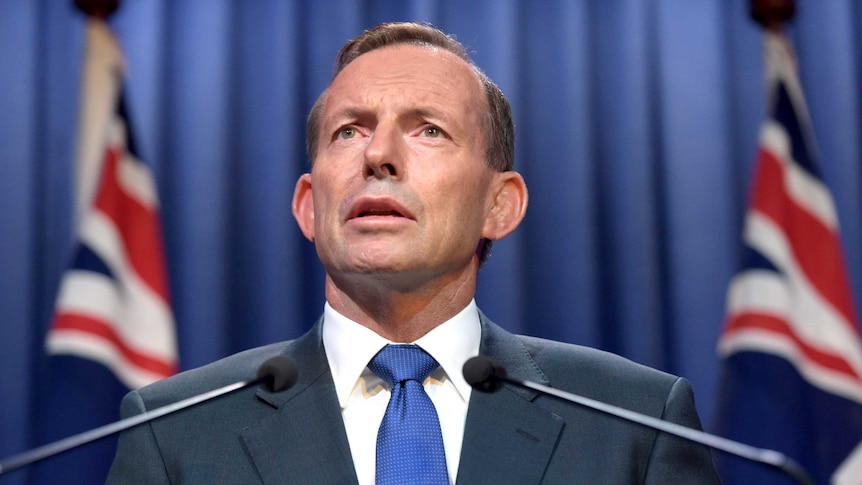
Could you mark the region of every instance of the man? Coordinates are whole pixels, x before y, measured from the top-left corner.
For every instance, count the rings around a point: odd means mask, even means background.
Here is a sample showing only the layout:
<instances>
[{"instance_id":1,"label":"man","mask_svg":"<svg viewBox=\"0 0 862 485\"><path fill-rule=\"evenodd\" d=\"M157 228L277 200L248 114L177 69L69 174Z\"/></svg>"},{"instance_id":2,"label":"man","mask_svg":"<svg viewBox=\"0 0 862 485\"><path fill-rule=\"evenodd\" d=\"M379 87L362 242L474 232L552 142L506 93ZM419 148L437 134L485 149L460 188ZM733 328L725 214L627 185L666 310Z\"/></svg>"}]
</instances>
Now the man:
<instances>
[{"instance_id":1,"label":"man","mask_svg":"<svg viewBox=\"0 0 862 485\"><path fill-rule=\"evenodd\" d=\"M289 390L275 394L249 388L123 433L108 482L117 483L375 483L429 483L436 472L438 483L657 483L718 483L708 449L527 390L508 386L494 394L472 392L460 373L467 358L483 353L499 361L512 376L539 382L693 427L700 427L688 382L593 349L512 335L487 320L473 302L477 273L492 243L515 230L528 206L525 181L513 170L514 132L508 104L499 89L473 64L460 44L433 27L415 24L384 24L362 34L342 48L333 80L313 108L308 121L308 151L313 168L297 182L292 210L304 235L313 242L326 272L324 316L300 339L247 351L128 394L123 404L123 415L135 414L254 375L257 366L271 356L284 355L296 360L300 380ZM428 363L420 378L395 378L383 356L404 351ZM407 416L415 406L398 408L402 399L421 408L423 415L405 431L389 407ZM413 458L424 461L408 479ZM416 445L421 450L406 457L403 451Z\"/></svg>"}]
</instances>

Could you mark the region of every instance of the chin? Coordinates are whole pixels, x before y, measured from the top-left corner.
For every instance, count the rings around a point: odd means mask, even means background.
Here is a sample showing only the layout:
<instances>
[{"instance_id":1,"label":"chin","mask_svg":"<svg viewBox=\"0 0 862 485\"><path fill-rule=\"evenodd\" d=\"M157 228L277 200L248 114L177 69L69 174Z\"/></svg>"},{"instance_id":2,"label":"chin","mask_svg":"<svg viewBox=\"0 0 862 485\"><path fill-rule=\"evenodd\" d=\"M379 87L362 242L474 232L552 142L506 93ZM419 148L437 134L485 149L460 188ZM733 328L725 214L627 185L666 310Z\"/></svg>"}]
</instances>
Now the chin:
<instances>
[{"instance_id":1,"label":"chin","mask_svg":"<svg viewBox=\"0 0 862 485\"><path fill-rule=\"evenodd\" d=\"M331 265L324 265L328 272L333 272L348 275L394 275L408 270L410 265L405 265L403 261L394 260L390 255L383 257L370 258L366 256L354 258L347 258L341 257L338 261L334 261Z\"/></svg>"}]
</instances>

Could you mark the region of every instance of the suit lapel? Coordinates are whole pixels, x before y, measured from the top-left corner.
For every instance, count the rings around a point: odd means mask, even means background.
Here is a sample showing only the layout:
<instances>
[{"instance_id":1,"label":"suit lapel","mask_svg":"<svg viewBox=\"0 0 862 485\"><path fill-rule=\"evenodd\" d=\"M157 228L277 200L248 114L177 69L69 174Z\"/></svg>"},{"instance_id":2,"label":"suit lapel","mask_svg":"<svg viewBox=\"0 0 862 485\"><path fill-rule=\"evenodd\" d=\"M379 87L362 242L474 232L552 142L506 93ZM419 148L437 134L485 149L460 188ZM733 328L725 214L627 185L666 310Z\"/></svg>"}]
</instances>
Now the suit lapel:
<instances>
[{"instance_id":1,"label":"suit lapel","mask_svg":"<svg viewBox=\"0 0 862 485\"><path fill-rule=\"evenodd\" d=\"M466 422L457 482L465 484L484 483L540 483L551 457L560 434L565 424L561 418L533 404L536 392L507 385L497 393L489 394L472 391ZM537 367L523 345L516 337L490 322L485 316L480 314L482 325L482 341L479 353L493 358L502 364L511 376L547 384L547 379Z\"/></svg>"},{"instance_id":2,"label":"suit lapel","mask_svg":"<svg viewBox=\"0 0 862 485\"><path fill-rule=\"evenodd\" d=\"M293 388L281 393L258 391L257 398L273 407L273 412L242 432L241 437L250 459L265 484L308 483L356 484L357 480L338 402L321 339L322 319L305 335L288 345L283 354L295 360L300 370L299 380ZM466 422L457 482L464 484L489 483L540 483L565 423L557 416L533 404L536 392L507 385L497 393L489 394L472 391ZM482 340L480 352L500 362L512 376L542 383L548 382L517 337L500 328L480 314L482 325Z\"/></svg>"},{"instance_id":3,"label":"suit lapel","mask_svg":"<svg viewBox=\"0 0 862 485\"><path fill-rule=\"evenodd\" d=\"M356 484L357 480L337 398L320 336L322 319L307 334L290 344L283 354L295 360L300 371L298 383L286 392L272 394L259 390L257 397L274 408L274 412L241 432L246 449L263 482L267 484L292 483L311 483Z\"/></svg>"}]
</instances>

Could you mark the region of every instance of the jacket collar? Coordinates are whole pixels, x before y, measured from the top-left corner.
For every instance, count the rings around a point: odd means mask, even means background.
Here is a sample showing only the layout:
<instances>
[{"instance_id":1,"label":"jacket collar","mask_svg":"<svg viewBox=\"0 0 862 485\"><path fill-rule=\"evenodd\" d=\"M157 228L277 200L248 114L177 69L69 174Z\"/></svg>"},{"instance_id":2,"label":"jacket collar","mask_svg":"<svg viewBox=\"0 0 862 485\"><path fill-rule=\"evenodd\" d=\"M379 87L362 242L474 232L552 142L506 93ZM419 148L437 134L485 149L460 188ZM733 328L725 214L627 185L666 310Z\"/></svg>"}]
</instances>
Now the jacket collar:
<instances>
[{"instance_id":1,"label":"jacket collar","mask_svg":"<svg viewBox=\"0 0 862 485\"><path fill-rule=\"evenodd\" d=\"M241 433L250 458L265 484L292 483L320 483L357 484L355 471L321 337L322 318L309 332L287 345L282 354L295 360L300 370L298 381L292 388L280 393L257 392L257 398L273 407L274 412ZM550 460L565 423L557 416L535 405L536 391L507 385L495 394L472 391L466 422L458 477L457 483L539 483ZM547 384L548 380L519 338L497 326L480 312L482 331L481 353L495 359L506 368L508 374L517 378Z\"/></svg>"},{"instance_id":2,"label":"jacket collar","mask_svg":"<svg viewBox=\"0 0 862 485\"><path fill-rule=\"evenodd\" d=\"M467 416L459 470L457 477L457 483L540 483L565 423L561 418L534 404L538 392L506 384L501 390L491 394L478 391L472 392ZM494 324L481 313L482 339L480 353L494 359L501 364L512 377L547 384L548 380L529 353L527 348L517 337Z\"/></svg>"},{"instance_id":3,"label":"jacket collar","mask_svg":"<svg viewBox=\"0 0 862 485\"><path fill-rule=\"evenodd\" d=\"M287 346L282 354L295 360L300 370L297 383L290 389L279 393L270 393L259 389L256 397L274 408L273 413L242 431L241 436L249 456L264 483L269 484L292 483L315 483L356 484L357 480L346 434L321 338L322 318L310 331Z\"/></svg>"}]
</instances>

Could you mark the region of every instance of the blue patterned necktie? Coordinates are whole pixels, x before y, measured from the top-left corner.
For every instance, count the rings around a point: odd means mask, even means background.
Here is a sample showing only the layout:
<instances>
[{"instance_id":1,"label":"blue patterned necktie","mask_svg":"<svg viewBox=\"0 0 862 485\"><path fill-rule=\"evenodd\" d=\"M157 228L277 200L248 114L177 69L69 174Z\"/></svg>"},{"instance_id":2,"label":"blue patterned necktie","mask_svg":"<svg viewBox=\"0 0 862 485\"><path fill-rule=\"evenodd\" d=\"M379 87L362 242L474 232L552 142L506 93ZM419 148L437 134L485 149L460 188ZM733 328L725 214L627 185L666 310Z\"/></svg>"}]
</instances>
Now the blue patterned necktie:
<instances>
[{"instance_id":1,"label":"blue patterned necktie","mask_svg":"<svg viewBox=\"0 0 862 485\"><path fill-rule=\"evenodd\" d=\"M440 366L436 360L416 345L387 345L372 359L368 366L372 371L391 386L392 393L377 436L376 463L376 484L433 484L448 485L449 481L441 430L437 413L422 384L429 374Z\"/></svg>"}]
</instances>

